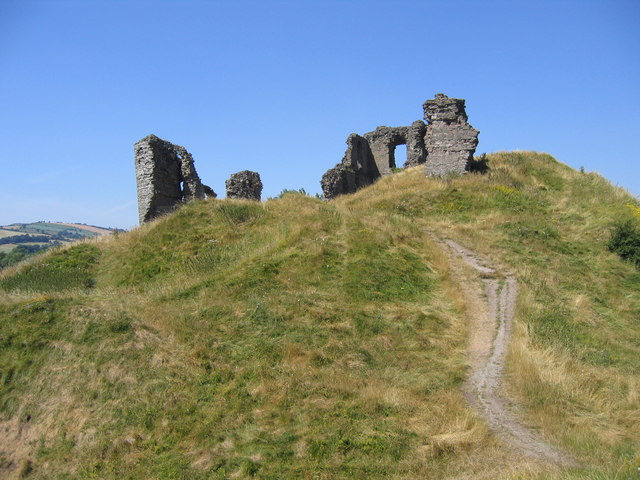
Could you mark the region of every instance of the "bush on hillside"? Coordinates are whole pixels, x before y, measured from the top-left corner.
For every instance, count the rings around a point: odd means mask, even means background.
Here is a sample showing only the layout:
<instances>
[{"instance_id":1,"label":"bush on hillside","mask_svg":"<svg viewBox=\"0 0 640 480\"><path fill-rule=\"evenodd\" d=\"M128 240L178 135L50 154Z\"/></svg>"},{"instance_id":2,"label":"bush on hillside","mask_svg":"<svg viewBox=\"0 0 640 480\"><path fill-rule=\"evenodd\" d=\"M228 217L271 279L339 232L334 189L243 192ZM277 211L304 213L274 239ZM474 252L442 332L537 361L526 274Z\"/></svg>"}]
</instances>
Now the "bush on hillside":
<instances>
[{"instance_id":1,"label":"bush on hillside","mask_svg":"<svg viewBox=\"0 0 640 480\"><path fill-rule=\"evenodd\" d=\"M610 239L608 245L609 250L616 253L622 258L633 263L638 268L640 268L640 226L633 220L619 221L613 226Z\"/></svg>"},{"instance_id":2,"label":"bush on hillside","mask_svg":"<svg viewBox=\"0 0 640 480\"><path fill-rule=\"evenodd\" d=\"M489 170L488 159L486 153L484 153L477 157L473 158L473 160L469 163L468 167L468 171L472 173L486 174Z\"/></svg>"}]
</instances>

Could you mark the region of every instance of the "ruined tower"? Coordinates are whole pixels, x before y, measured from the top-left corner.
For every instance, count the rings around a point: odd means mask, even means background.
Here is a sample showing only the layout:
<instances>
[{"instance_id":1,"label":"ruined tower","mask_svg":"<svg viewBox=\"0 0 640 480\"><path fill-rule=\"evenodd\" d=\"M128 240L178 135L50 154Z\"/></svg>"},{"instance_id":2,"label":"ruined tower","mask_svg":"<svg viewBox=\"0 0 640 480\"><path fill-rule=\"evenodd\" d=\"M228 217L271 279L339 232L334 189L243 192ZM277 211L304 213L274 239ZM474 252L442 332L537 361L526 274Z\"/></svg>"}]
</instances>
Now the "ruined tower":
<instances>
[{"instance_id":1,"label":"ruined tower","mask_svg":"<svg viewBox=\"0 0 640 480\"><path fill-rule=\"evenodd\" d=\"M152 134L139 141L134 145L134 151L138 199L139 221L143 223L161 215L171 212L182 202L208 196L215 197L216 195L210 187L203 185L195 169L193 158L185 148L161 139Z\"/></svg>"},{"instance_id":2,"label":"ruined tower","mask_svg":"<svg viewBox=\"0 0 640 480\"><path fill-rule=\"evenodd\" d=\"M427 100L424 104L424 117L428 124L424 141L427 154L426 168L425 172L427 176L441 176L451 173L463 174L467 171L478 143L478 136L479 132L468 123L465 108L465 99L450 98L440 92L431 100Z\"/></svg>"}]
</instances>

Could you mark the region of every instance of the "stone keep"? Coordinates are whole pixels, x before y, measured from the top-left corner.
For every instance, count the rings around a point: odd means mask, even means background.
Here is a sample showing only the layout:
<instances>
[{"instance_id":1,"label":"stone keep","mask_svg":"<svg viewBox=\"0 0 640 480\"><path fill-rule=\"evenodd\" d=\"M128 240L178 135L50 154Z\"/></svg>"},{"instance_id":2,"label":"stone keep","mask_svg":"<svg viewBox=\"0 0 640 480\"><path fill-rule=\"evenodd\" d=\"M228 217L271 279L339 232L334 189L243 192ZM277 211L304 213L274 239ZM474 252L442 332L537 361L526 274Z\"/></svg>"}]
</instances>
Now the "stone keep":
<instances>
[{"instance_id":1,"label":"stone keep","mask_svg":"<svg viewBox=\"0 0 640 480\"><path fill-rule=\"evenodd\" d=\"M215 197L216 195L210 187L203 185L195 169L193 158L185 148L161 139L154 135L150 135L135 143L134 152L138 198L139 222L144 223L156 217L173 211L180 203L198 198Z\"/></svg>"},{"instance_id":2,"label":"stone keep","mask_svg":"<svg viewBox=\"0 0 640 480\"><path fill-rule=\"evenodd\" d=\"M259 174L256 172L246 170L232 174L229 179L225 182L227 198L234 199L246 199L260 201L263 187Z\"/></svg>"},{"instance_id":3,"label":"stone keep","mask_svg":"<svg viewBox=\"0 0 640 480\"><path fill-rule=\"evenodd\" d=\"M426 164L426 175L431 176L441 176L451 173L464 173L468 168L478 142L478 132L466 122L465 100L450 98L443 94L437 94L435 98L424 103L424 117L428 124L420 120L407 127L392 127L382 126L362 136L351 134L347 140L347 150L341 162L324 174L321 183L325 198L330 199L342 194L351 193L376 181L381 176L389 174L396 168L395 149L398 145L407 145L407 160L404 167Z\"/></svg>"}]
</instances>

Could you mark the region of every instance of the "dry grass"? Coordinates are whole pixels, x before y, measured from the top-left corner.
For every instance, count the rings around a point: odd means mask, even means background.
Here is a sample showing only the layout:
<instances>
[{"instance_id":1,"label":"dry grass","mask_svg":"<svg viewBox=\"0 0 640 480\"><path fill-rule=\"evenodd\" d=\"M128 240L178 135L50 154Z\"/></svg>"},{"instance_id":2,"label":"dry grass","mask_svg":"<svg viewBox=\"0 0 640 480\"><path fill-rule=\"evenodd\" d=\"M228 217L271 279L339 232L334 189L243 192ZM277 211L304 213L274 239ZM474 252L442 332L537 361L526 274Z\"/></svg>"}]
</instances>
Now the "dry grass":
<instances>
[{"instance_id":1,"label":"dry grass","mask_svg":"<svg viewBox=\"0 0 640 480\"><path fill-rule=\"evenodd\" d=\"M633 215L639 204L623 189L615 188L597 174L581 174L539 155L524 152L520 154L500 153L491 156L491 173L487 176L470 175L466 177L439 181L422 178L410 171L382 181L373 189L362 191L347 200L350 204L407 214L441 236L454 238L466 246L507 266L516 274L522 285L515 332L509 360L509 391L513 397L526 406L525 413L529 423L582 457L585 468L573 473L541 473L537 467L529 473L514 473L514 478L618 478L638 474L631 466L637 457L640 438L634 425L640 425L638 398L639 314L638 274L615 258L606 249L608 231L615 219ZM551 309L562 309L561 326L544 324ZM562 327L553 338L544 330Z\"/></svg>"},{"instance_id":2,"label":"dry grass","mask_svg":"<svg viewBox=\"0 0 640 480\"><path fill-rule=\"evenodd\" d=\"M193 202L172 215L131 231L93 241L101 252L93 287L46 294L0 291L0 339L8 339L0 356L0 422L5 425L0 474L29 471L30 478L324 478L627 478L637 454L640 398L638 376L638 279L632 268L605 250L607 230L615 215L633 215L630 197L594 174L580 174L544 155L521 152L491 155L491 174L439 180L425 178L417 167L383 179L374 186L327 203L292 193L264 204L222 201ZM514 340L509 355L507 386L530 425L583 460L583 468L567 472L529 462L500 442L468 407L459 390L467 370L468 319L479 309L463 271L454 272L446 256L424 230L452 238L515 272L521 286ZM30 435L17 435L24 415L30 416Z\"/></svg>"}]
</instances>

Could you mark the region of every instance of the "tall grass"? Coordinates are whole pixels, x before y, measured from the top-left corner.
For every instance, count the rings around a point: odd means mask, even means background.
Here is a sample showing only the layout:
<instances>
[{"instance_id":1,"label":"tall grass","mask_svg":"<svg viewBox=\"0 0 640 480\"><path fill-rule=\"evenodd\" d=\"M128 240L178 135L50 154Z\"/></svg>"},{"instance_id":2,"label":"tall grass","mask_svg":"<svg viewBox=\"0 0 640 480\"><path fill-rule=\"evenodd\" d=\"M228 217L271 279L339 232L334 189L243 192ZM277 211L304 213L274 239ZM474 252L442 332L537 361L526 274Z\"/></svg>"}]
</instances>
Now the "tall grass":
<instances>
[{"instance_id":1,"label":"tall grass","mask_svg":"<svg viewBox=\"0 0 640 480\"><path fill-rule=\"evenodd\" d=\"M38 292L57 292L75 288L92 288L95 284L94 271L101 252L97 246L85 242L66 249L60 249L50 254L39 257L17 273L0 278L0 288L7 291L20 290Z\"/></svg>"}]
</instances>

